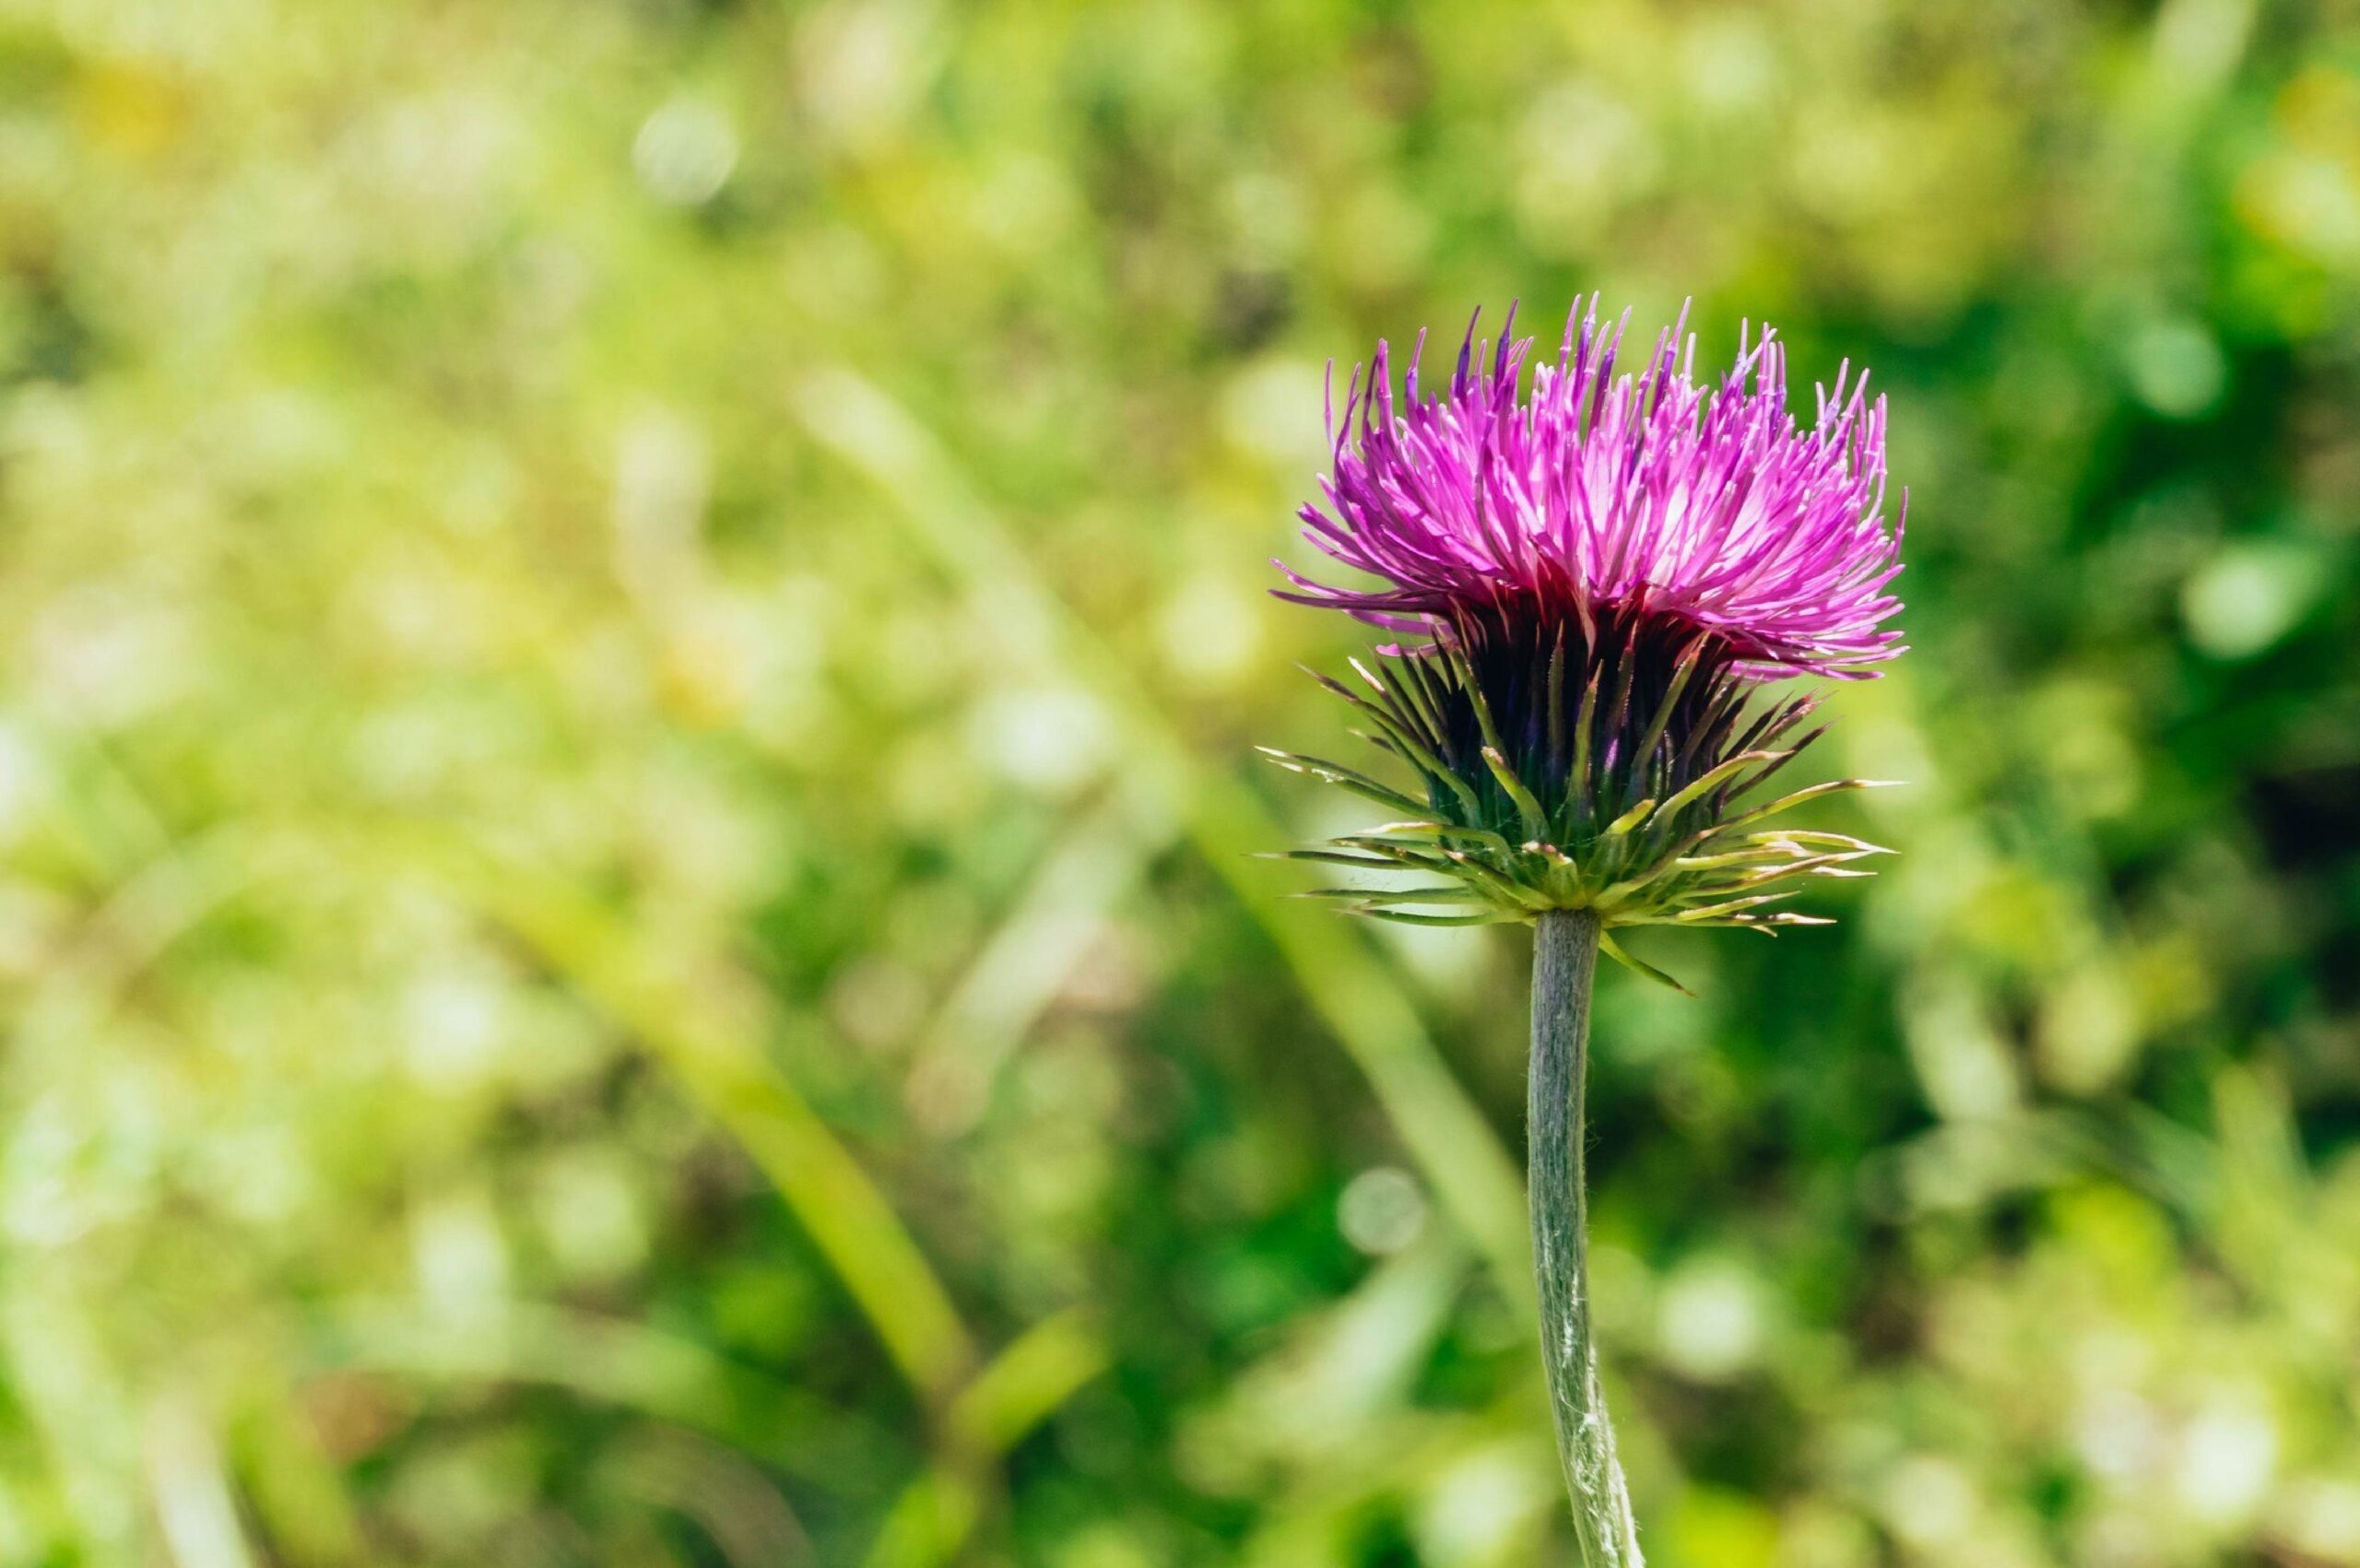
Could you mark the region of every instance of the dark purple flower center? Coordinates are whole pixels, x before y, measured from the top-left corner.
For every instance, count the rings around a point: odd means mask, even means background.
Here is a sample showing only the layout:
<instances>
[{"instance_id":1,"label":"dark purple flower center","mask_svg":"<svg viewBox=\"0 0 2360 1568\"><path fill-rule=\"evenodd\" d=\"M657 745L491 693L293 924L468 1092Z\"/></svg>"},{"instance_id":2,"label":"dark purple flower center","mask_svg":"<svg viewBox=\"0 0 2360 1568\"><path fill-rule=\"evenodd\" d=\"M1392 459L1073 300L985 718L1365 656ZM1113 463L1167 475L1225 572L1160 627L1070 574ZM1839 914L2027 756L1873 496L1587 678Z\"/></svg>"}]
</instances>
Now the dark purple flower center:
<instances>
[{"instance_id":1,"label":"dark purple flower center","mask_svg":"<svg viewBox=\"0 0 2360 1568\"><path fill-rule=\"evenodd\" d=\"M1497 788L1481 757L1488 724L1505 761L1553 816L1571 800L1575 820L1599 829L1641 801L1667 799L1740 750L1760 747L1794 726L1816 701L1808 695L1752 701L1761 684L1748 674L1747 651L1725 634L1680 614L1634 602L1587 605L1577 593L1560 597L1516 591L1427 618L1436 642L1425 649L1396 648L1392 657L1427 661L1445 678L1434 684L1442 755L1458 775L1481 788ZM1457 656L1440 658L1445 644Z\"/></svg>"}]
</instances>

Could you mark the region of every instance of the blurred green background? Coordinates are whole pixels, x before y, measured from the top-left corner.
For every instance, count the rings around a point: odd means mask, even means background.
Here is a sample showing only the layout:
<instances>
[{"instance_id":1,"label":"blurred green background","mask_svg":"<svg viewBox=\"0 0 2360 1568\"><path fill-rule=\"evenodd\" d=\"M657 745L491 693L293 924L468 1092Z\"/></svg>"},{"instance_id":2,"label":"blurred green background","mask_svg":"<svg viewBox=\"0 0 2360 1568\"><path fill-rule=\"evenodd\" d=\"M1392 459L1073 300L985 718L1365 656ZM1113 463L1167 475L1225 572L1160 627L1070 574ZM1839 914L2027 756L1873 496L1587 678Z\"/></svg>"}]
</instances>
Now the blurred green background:
<instances>
[{"instance_id":1,"label":"blurred green background","mask_svg":"<svg viewBox=\"0 0 2360 1568\"><path fill-rule=\"evenodd\" d=\"M5 0L0 41L0 1563L236 1568L358 1564L1461 1568L1571 1562L1522 1283L1520 933L1374 933L1284 895L1305 879L1248 855L1359 819L1347 802L1249 761L1252 742L1334 753L1346 715L1291 666L1339 664L1352 629L1264 596L1320 467L1323 365L1516 300L1543 335L1593 287L1652 329L1693 293L1706 361L1769 318L1805 383L1866 361L1893 398L1893 468L1911 490L1906 660L1837 698L1818 768L1910 782L1820 819L1901 847L1881 880L1813 896L1834 931L1642 938L1702 999L1605 976L1596 1092L1597 1308L1651 1560L1661 1568L2360 1563L2360 10L2242 0L1610 0L1584 6L696 0Z\"/></svg>"}]
</instances>

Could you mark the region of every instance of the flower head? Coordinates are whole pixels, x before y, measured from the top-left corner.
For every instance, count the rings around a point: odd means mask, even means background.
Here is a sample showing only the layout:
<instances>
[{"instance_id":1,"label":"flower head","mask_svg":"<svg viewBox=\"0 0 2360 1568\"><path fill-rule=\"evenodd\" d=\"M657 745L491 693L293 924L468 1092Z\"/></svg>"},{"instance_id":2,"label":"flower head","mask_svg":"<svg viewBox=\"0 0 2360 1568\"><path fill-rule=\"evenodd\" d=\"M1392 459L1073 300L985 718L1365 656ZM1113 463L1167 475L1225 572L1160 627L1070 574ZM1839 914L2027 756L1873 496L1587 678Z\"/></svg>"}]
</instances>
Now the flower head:
<instances>
[{"instance_id":1,"label":"flower head","mask_svg":"<svg viewBox=\"0 0 2360 1568\"><path fill-rule=\"evenodd\" d=\"M1525 374L1532 345L1504 335L1486 367L1471 326L1445 395L1422 396L1414 354L1397 403L1386 348L1348 399L1322 506L1303 509L1309 537L1334 560L1380 579L1375 587L1334 587L1287 571L1290 600L1331 607L1417 641L1381 648L1372 666L1354 662L1366 691L1326 680L1373 722L1369 738L1419 776L1414 795L1328 762L1273 754L1407 813L1407 819L1303 855L1375 869L1418 869L1446 879L1411 889L1329 889L1365 914L1451 925L1593 907L1607 924L1813 924L1800 914L1764 912L1788 877L1859 875L1847 863L1879 850L1839 834L1751 828L1785 805L1860 782L1842 781L1742 809L1738 802L1811 738L1785 743L1816 699L1763 694L1765 684L1788 676L1865 677L1902 650L1893 617L1900 525L1883 520L1885 409L1846 368L1806 429L1788 411L1783 346L1765 329L1717 386L1694 379L1693 341L1667 332L1639 374L1615 374L1622 327L1600 328L1594 303L1575 312L1557 359Z\"/></svg>"},{"instance_id":2,"label":"flower head","mask_svg":"<svg viewBox=\"0 0 2360 1568\"><path fill-rule=\"evenodd\" d=\"M1784 348L1768 329L1746 345L1717 389L1693 378L1693 341L1665 332L1640 374L1615 375L1623 328L1600 328L1595 301L1572 317L1556 360L1533 369L1528 397L1518 394L1533 343L1502 336L1485 371L1471 324L1445 396L1422 398L1415 353L1397 405L1386 346L1379 344L1364 391L1356 375L1340 429L1330 425L1336 468L1324 486L1329 508L1304 507L1308 537L1339 562L1386 580L1378 589L1333 588L1288 572L1298 602L1339 607L1388 629L1419 630L1423 617L1484 613L1576 619L1602 608L1710 630L1755 674L1860 675L1899 652L1899 632L1881 628L1901 607L1886 588L1898 572L1899 526L1883 525L1885 407L1846 366L1805 430L1788 409Z\"/></svg>"}]
</instances>

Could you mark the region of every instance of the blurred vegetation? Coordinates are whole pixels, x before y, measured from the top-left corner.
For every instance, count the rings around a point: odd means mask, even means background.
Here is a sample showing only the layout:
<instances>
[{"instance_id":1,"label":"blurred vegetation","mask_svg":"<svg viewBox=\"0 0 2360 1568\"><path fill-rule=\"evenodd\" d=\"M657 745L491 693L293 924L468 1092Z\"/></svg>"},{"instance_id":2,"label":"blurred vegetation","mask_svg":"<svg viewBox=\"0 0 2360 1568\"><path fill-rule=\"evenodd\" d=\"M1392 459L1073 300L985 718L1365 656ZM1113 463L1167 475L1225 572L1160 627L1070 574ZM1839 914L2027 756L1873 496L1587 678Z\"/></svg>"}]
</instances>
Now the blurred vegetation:
<instances>
[{"instance_id":1,"label":"blurred vegetation","mask_svg":"<svg viewBox=\"0 0 2360 1568\"><path fill-rule=\"evenodd\" d=\"M7 0L0 30L0 1562L41 1564L1368 1565L1568 1562L1520 1271L1521 944L1504 933L1375 937L1307 904L1257 852L1338 825L1320 792L1248 764L1251 741L1329 749L1340 715L1291 665L1338 663L1351 629L1262 596L1319 466L1322 367L1520 297L1535 329L1591 287L1657 322L1693 293L1709 360L1748 318L1779 324L1806 380L1864 360L1893 396L1894 471L1911 486L1909 658L1837 698L1822 768L1908 780L1845 818L1906 852L1822 934L1658 937L1698 1002L1607 977L1597 1092L1598 1310L1652 1561L1663 1568L2360 1563L2360 11L2255 0L1616 0L1575 6L693 0Z\"/></svg>"}]
</instances>

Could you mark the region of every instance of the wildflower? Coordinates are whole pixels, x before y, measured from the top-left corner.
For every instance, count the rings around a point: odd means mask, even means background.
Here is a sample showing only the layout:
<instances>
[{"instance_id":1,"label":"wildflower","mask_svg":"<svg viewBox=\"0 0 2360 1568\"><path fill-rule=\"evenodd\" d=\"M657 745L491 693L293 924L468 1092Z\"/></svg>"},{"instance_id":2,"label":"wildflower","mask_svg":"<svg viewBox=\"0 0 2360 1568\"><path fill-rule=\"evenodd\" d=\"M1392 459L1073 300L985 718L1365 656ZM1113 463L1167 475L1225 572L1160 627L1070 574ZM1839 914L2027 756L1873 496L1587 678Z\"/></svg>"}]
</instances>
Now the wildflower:
<instances>
[{"instance_id":1,"label":"wildflower","mask_svg":"<svg viewBox=\"0 0 2360 1568\"><path fill-rule=\"evenodd\" d=\"M1595 302L1574 312L1556 360L1525 372L1532 346L1504 330L1486 369L1471 324L1446 394L1422 396L1414 353L1397 404L1386 348L1348 395L1324 500L1302 512L1314 544L1376 585L1339 587L1290 572L1285 598L1345 611L1397 638L1352 666L1364 690L1318 676L1370 723L1363 737L1412 773L1408 790L1333 763L1274 751L1280 761L1372 797L1401 819L1293 855L1370 872L1423 872L1420 884L1319 890L1376 917L1446 925L1519 920L1536 926L1528 1110L1528 1177L1542 1355L1564 1472L1587 1568L1643 1568L1634 1514L1601 1394L1588 1315L1583 1121L1591 993L1599 951L1674 985L1616 945L1611 928L1646 924L1776 927L1824 922L1769 906L1793 894L1800 878L1863 876L1851 863L1884 851L1842 833L1760 826L1791 806L1865 781L1835 780L1756 804L1754 793L1819 733L1798 733L1816 698L1779 688L1788 677L1865 678L1902 650L1892 619L1901 522L1884 523L1884 407L1846 367L1806 430L1788 410L1783 348L1768 330L1741 343L1734 368L1714 387L1695 379L1693 340L1669 331L1637 375L1615 373L1623 326L1600 328Z\"/></svg>"},{"instance_id":2,"label":"wildflower","mask_svg":"<svg viewBox=\"0 0 2360 1568\"><path fill-rule=\"evenodd\" d=\"M1337 562L1379 579L1374 587L1333 586L1288 571L1283 598L1344 611L1401 639L1352 666L1364 690L1319 678L1370 722L1367 738L1414 773L1409 791L1330 762L1274 752L1280 761L1371 796L1405 819L1298 855L1363 869L1427 872L1441 883L1323 890L1362 913L1441 925L1533 919L1549 909L1593 909L1604 928L1647 924L1778 925L1818 922L1763 907L1790 895L1792 878L1859 875L1848 863L1881 851L1847 835L1757 826L1788 806L1865 781L1825 783L1755 807L1740 804L1816 736L1798 732L1817 697L1764 693L1786 677L1864 678L1901 651L1893 594L1901 525L1884 523L1885 407L1847 366L1806 430L1788 410L1784 348L1769 330L1747 340L1717 387L1696 380L1693 341L1667 331L1638 374L1615 373L1623 326L1600 326L1595 301L1573 315L1557 358L1525 373L1533 343L1503 334L1486 366L1471 324L1446 393L1423 396L1414 353L1397 402L1385 346L1331 427L1335 457L1323 504L1303 508L1307 536Z\"/></svg>"}]
</instances>

